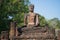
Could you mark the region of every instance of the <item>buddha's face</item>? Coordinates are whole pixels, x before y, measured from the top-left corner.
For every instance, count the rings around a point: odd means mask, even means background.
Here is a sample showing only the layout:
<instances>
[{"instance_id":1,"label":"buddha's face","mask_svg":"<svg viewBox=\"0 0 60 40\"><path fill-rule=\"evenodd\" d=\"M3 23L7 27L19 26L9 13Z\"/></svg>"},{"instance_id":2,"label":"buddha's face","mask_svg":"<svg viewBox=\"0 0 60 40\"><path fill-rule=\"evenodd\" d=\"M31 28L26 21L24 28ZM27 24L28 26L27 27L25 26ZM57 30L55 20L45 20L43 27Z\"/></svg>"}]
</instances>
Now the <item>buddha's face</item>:
<instances>
[{"instance_id":1,"label":"buddha's face","mask_svg":"<svg viewBox=\"0 0 60 40\"><path fill-rule=\"evenodd\" d=\"M29 7L29 11L32 12L34 11L34 5L30 5Z\"/></svg>"}]
</instances>

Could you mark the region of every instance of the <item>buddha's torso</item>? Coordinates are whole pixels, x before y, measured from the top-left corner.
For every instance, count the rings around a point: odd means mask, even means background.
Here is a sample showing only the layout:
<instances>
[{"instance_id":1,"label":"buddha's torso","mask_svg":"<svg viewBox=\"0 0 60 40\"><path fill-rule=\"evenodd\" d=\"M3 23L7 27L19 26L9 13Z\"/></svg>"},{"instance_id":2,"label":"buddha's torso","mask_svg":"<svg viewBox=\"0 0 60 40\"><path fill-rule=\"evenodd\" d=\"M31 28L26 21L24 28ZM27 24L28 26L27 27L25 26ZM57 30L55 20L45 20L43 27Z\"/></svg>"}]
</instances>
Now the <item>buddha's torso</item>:
<instances>
[{"instance_id":1,"label":"buddha's torso","mask_svg":"<svg viewBox=\"0 0 60 40\"><path fill-rule=\"evenodd\" d=\"M35 15L36 14L32 13L28 15L28 25L34 25L35 23L35 19L34 21L35 17Z\"/></svg>"}]
</instances>

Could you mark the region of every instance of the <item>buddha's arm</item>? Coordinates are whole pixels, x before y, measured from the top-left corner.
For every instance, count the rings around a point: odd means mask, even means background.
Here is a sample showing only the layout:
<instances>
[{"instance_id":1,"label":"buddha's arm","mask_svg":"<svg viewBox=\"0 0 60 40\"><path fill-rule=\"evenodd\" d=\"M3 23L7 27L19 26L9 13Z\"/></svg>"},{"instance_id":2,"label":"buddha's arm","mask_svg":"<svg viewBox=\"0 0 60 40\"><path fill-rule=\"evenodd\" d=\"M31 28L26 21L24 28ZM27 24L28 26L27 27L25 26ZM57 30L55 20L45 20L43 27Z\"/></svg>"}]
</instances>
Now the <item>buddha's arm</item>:
<instances>
[{"instance_id":1,"label":"buddha's arm","mask_svg":"<svg viewBox=\"0 0 60 40\"><path fill-rule=\"evenodd\" d=\"M40 24L39 23L39 15L36 15L36 25Z\"/></svg>"},{"instance_id":2,"label":"buddha's arm","mask_svg":"<svg viewBox=\"0 0 60 40\"><path fill-rule=\"evenodd\" d=\"M27 25L27 16L25 14L24 19L24 25Z\"/></svg>"}]
</instances>

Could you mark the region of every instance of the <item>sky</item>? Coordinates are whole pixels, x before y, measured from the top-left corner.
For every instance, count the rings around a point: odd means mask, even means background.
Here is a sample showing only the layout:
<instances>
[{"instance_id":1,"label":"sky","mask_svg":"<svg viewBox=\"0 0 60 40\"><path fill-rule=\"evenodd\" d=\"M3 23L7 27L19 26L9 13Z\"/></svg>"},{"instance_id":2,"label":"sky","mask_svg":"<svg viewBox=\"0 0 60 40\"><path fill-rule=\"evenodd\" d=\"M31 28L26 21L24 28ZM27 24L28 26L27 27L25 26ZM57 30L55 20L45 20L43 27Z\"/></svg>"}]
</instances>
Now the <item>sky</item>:
<instances>
[{"instance_id":1,"label":"sky","mask_svg":"<svg viewBox=\"0 0 60 40\"><path fill-rule=\"evenodd\" d=\"M31 4L34 4L35 8L34 7L34 12L35 12L43 16L47 19L58 18L60 19L60 0L29 0Z\"/></svg>"}]
</instances>

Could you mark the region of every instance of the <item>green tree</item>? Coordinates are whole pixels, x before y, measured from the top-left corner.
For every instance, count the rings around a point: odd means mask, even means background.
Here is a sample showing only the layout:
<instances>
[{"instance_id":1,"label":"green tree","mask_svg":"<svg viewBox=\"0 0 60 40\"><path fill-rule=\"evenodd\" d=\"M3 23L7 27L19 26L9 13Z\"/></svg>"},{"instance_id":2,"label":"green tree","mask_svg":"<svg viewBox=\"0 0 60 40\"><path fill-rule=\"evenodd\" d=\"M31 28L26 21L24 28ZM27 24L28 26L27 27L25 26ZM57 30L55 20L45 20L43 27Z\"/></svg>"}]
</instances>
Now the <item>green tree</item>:
<instances>
[{"instance_id":1,"label":"green tree","mask_svg":"<svg viewBox=\"0 0 60 40\"><path fill-rule=\"evenodd\" d=\"M18 26L24 24L23 23L23 21L24 13L28 12L28 8L29 0L1 0L0 3L0 32L3 30L9 29L9 25L10 21L17 21L18 22ZM21 23L22 23L23 24L21 24Z\"/></svg>"},{"instance_id":2,"label":"green tree","mask_svg":"<svg viewBox=\"0 0 60 40\"><path fill-rule=\"evenodd\" d=\"M49 26L57 29L60 29L60 20L58 18L54 18L48 21L49 22Z\"/></svg>"},{"instance_id":3,"label":"green tree","mask_svg":"<svg viewBox=\"0 0 60 40\"><path fill-rule=\"evenodd\" d=\"M46 26L44 25L48 24L45 18L46 17L44 17L40 15L39 17L40 25L41 26Z\"/></svg>"}]
</instances>

